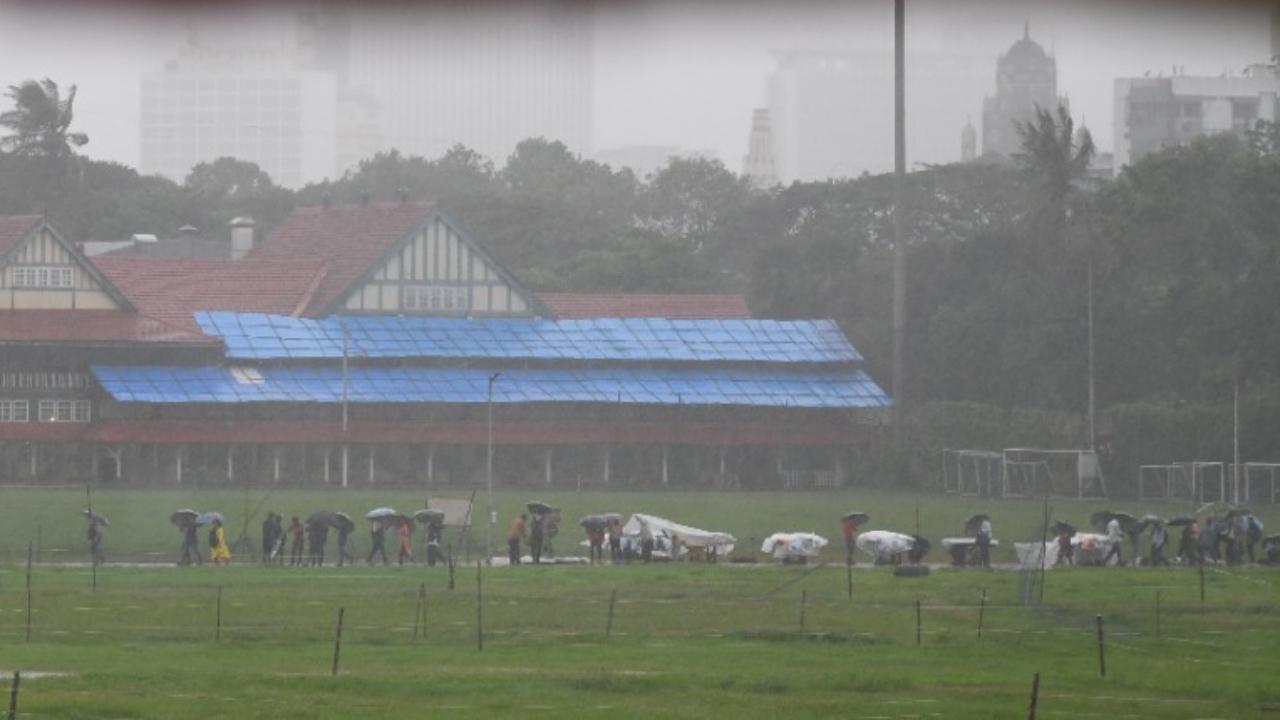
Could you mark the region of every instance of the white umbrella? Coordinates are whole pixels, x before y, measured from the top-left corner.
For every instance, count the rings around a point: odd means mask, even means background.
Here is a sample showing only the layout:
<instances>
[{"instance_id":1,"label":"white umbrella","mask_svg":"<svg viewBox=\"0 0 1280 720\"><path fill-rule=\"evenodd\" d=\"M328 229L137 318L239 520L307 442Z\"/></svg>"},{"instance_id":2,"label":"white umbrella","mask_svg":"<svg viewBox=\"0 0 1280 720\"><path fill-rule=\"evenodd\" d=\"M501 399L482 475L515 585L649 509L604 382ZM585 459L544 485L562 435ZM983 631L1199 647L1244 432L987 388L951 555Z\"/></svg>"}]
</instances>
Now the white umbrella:
<instances>
[{"instance_id":1,"label":"white umbrella","mask_svg":"<svg viewBox=\"0 0 1280 720\"><path fill-rule=\"evenodd\" d=\"M394 517L398 517L402 514L390 507L380 507L370 511L365 515L366 519L371 520L385 519Z\"/></svg>"}]
</instances>

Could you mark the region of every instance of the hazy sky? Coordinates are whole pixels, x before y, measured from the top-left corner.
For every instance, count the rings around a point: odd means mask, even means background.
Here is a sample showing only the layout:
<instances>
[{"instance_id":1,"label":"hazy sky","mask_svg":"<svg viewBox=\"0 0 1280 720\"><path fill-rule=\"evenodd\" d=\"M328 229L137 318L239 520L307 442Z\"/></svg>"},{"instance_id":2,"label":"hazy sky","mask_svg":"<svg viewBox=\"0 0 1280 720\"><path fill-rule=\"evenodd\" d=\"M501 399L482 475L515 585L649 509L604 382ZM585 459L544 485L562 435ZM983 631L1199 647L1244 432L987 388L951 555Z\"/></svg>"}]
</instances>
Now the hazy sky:
<instances>
[{"instance_id":1,"label":"hazy sky","mask_svg":"<svg viewBox=\"0 0 1280 720\"><path fill-rule=\"evenodd\" d=\"M892 54L892 2L690 2L686 0L639 0L601 4L596 11L595 147L647 144L711 150L736 171L745 150L752 108L764 104L766 82L774 64L769 51L800 47ZM1020 36L1026 19L1033 35L1058 58L1060 92L1069 96L1076 117L1084 116L1102 149L1111 148L1113 78L1169 71L1177 63L1189 74L1216 75L1267 59L1269 52L1268 11L1273 2L1125 2L1121 0L983 0L908 0L908 63L915 54L954 57L973 70L944 87L909 86L909 156L913 162L942 162L959 158L958 132L966 117L981 118L982 94L994 91L994 59ZM136 165L138 150L138 75L159 68L184 41L184 18L169 4L124 5L99 2L0 2L0 85L43 76L79 86L77 126L92 137L86 154ZM219 4L249 28L268 27L287 7L249 3ZM893 80L886 75L881 90L884 97Z\"/></svg>"}]
</instances>

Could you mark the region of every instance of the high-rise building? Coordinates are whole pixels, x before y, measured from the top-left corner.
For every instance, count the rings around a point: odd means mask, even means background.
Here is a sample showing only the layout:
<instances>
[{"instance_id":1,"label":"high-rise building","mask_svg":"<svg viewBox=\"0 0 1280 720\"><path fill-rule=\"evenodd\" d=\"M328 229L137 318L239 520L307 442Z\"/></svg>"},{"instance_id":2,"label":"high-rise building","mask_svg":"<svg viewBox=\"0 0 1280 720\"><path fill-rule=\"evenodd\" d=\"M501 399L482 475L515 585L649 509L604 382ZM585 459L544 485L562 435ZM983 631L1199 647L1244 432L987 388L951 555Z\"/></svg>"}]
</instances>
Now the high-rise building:
<instances>
[{"instance_id":1,"label":"high-rise building","mask_svg":"<svg viewBox=\"0 0 1280 720\"><path fill-rule=\"evenodd\" d=\"M983 154L992 153L1009 157L1021 151L1021 140L1015 124L1033 121L1037 107L1052 112L1067 101L1057 95L1056 60L1047 53L1043 47L1030 38L1029 23L1024 25L1024 36L998 58L996 70L996 94L985 99L982 126Z\"/></svg>"},{"instance_id":2,"label":"high-rise building","mask_svg":"<svg viewBox=\"0 0 1280 720\"><path fill-rule=\"evenodd\" d=\"M181 183L195 165L225 156L254 162L278 184L291 188L333 176L336 138L335 116L336 82L332 74L304 69L295 53L285 47L250 47L218 48L205 46L193 36L187 47L161 71L145 74L141 80L141 149L139 167L142 173L159 174Z\"/></svg>"},{"instance_id":3,"label":"high-rise building","mask_svg":"<svg viewBox=\"0 0 1280 720\"><path fill-rule=\"evenodd\" d=\"M785 183L855 176L865 171L882 171L892 162L891 147L888 153L875 139L892 134L892 114L868 113L868 107L886 105L875 100L891 101L891 97L876 98L892 90L876 67L857 62L851 54L810 50L789 50L774 54L778 65L768 84L769 114L778 177Z\"/></svg>"},{"instance_id":4,"label":"high-rise building","mask_svg":"<svg viewBox=\"0 0 1280 720\"><path fill-rule=\"evenodd\" d=\"M743 174L749 178L755 187L762 189L770 188L778 184L778 177L773 152L773 139L768 109L757 108L753 110L752 124L748 141L748 151L743 161Z\"/></svg>"},{"instance_id":5,"label":"high-rise building","mask_svg":"<svg viewBox=\"0 0 1280 720\"><path fill-rule=\"evenodd\" d=\"M1114 172L1162 148L1185 144L1200 136L1226 132L1241 134L1254 128L1259 120L1275 121L1280 115L1280 79L1275 68L1256 64L1239 76L1198 77L1176 74L1170 77L1121 78L1115 81L1114 122Z\"/></svg>"},{"instance_id":6,"label":"high-rise building","mask_svg":"<svg viewBox=\"0 0 1280 720\"><path fill-rule=\"evenodd\" d=\"M977 154L976 147L976 130L972 124L971 120L967 120L961 131L961 162L971 162L976 159Z\"/></svg>"},{"instance_id":7,"label":"high-rise building","mask_svg":"<svg viewBox=\"0 0 1280 720\"><path fill-rule=\"evenodd\" d=\"M377 102L384 145L406 153L437 157L459 142L502 164L520 141L534 136L561 141L572 151L589 157L592 150L593 15L590 3L574 0L529 0L521 3L385 4L356 14L340 7L323 10L326 14L347 13L343 20L312 22L321 65L336 68L347 85L367 93Z\"/></svg>"}]
</instances>

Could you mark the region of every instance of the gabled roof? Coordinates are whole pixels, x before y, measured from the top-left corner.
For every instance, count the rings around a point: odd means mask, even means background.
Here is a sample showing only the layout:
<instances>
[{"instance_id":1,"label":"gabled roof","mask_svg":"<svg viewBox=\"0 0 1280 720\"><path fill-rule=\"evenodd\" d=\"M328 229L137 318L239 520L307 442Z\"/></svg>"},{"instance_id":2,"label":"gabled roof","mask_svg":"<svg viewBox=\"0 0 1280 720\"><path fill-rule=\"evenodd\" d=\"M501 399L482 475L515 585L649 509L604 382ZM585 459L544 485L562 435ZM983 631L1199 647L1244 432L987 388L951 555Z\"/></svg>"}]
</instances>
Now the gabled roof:
<instances>
[{"instance_id":1,"label":"gabled roof","mask_svg":"<svg viewBox=\"0 0 1280 720\"><path fill-rule=\"evenodd\" d=\"M316 259L238 261L197 259L184 260L119 256L102 256L94 259L100 269L133 303L141 313L194 333L201 332L192 315L197 311L216 310L270 313L284 315L294 314L306 303L313 288L323 276L323 262Z\"/></svg>"},{"instance_id":2,"label":"gabled roof","mask_svg":"<svg viewBox=\"0 0 1280 720\"><path fill-rule=\"evenodd\" d=\"M539 297L554 316L562 319L585 318L617 318L644 317L678 319L752 318L745 296L738 294L675 294L671 295L649 294L592 294L570 293L539 293Z\"/></svg>"},{"instance_id":3,"label":"gabled roof","mask_svg":"<svg viewBox=\"0 0 1280 720\"><path fill-rule=\"evenodd\" d=\"M0 311L0 343L59 343L82 344L117 343L159 343L202 344L217 343L216 339L201 334L198 330L179 327L130 311L85 309L25 309Z\"/></svg>"},{"instance_id":4,"label":"gabled roof","mask_svg":"<svg viewBox=\"0 0 1280 720\"><path fill-rule=\"evenodd\" d=\"M0 216L0 260L28 237L36 227L44 219L39 215L23 215L19 216Z\"/></svg>"},{"instance_id":5,"label":"gabled roof","mask_svg":"<svg viewBox=\"0 0 1280 720\"><path fill-rule=\"evenodd\" d=\"M303 207L295 209L246 257L246 261L320 259L325 262L325 273L300 314L307 316L325 315L340 309L339 303L352 288L378 271L401 245L426 224L438 218L450 225L474 251L490 263L513 290L523 294L531 307L541 309L537 297L523 288L517 281L455 223L431 203L370 203L356 206Z\"/></svg>"}]
</instances>

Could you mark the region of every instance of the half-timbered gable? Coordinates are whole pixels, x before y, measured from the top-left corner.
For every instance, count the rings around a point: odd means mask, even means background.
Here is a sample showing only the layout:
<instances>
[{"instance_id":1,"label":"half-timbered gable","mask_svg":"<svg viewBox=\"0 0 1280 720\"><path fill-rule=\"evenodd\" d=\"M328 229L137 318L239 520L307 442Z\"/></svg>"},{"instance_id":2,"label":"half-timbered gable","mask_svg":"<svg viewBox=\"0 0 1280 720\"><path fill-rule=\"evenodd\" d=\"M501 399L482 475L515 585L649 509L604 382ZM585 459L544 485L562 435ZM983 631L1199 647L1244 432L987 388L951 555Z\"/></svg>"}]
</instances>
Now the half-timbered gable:
<instances>
[{"instance_id":1,"label":"half-timbered gable","mask_svg":"<svg viewBox=\"0 0 1280 720\"><path fill-rule=\"evenodd\" d=\"M72 245L67 242L40 216L15 216L0 218L0 309L12 310L41 309L128 310L130 305L119 293Z\"/></svg>"},{"instance_id":2,"label":"half-timbered gable","mask_svg":"<svg viewBox=\"0 0 1280 720\"><path fill-rule=\"evenodd\" d=\"M357 280L338 303L347 312L385 312L410 315L528 316L535 314L535 297L517 282L486 253L442 214L434 211L420 226L415 228L363 277Z\"/></svg>"}]
</instances>

